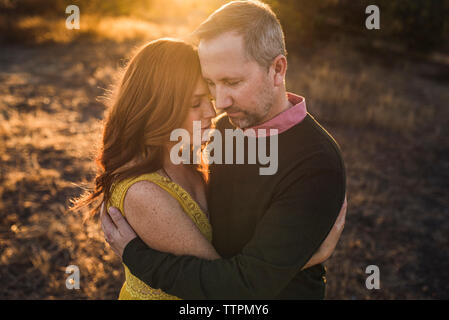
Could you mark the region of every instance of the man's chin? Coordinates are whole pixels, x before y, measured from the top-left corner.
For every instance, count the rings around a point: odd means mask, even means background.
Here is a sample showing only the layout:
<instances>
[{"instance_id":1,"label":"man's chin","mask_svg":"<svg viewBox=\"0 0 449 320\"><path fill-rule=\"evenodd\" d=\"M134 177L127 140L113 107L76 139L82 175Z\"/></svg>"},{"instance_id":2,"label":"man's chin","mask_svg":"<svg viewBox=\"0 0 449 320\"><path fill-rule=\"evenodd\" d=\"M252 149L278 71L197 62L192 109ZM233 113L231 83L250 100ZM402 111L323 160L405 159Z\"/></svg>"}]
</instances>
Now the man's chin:
<instances>
[{"instance_id":1,"label":"man's chin","mask_svg":"<svg viewBox=\"0 0 449 320\"><path fill-rule=\"evenodd\" d=\"M231 124L238 128L244 130L255 126L258 124L254 121L252 121L246 118L235 118L229 117L229 120Z\"/></svg>"},{"instance_id":2,"label":"man's chin","mask_svg":"<svg viewBox=\"0 0 449 320\"><path fill-rule=\"evenodd\" d=\"M232 117L228 115L229 120L232 125L238 128L243 129L245 128L245 126L241 127L243 126L241 125L245 125L244 121L240 118L236 117Z\"/></svg>"}]
</instances>

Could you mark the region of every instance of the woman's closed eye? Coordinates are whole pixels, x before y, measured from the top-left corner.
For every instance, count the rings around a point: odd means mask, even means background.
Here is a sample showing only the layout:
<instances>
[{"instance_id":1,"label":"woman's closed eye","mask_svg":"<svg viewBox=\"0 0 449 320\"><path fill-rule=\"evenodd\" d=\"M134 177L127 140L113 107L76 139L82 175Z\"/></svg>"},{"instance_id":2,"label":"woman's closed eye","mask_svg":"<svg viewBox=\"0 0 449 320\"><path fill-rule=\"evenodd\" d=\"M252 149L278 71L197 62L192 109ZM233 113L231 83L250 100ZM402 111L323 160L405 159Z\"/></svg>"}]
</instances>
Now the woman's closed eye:
<instances>
[{"instance_id":1,"label":"woman's closed eye","mask_svg":"<svg viewBox=\"0 0 449 320\"><path fill-rule=\"evenodd\" d=\"M216 84L211 81L206 81L207 85L210 87L214 87L215 85Z\"/></svg>"},{"instance_id":2,"label":"woman's closed eye","mask_svg":"<svg viewBox=\"0 0 449 320\"><path fill-rule=\"evenodd\" d=\"M238 85L241 81L228 81L225 83L229 86L234 86Z\"/></svg>"},{"instance_id":3,"label":"woman's closed eye","mask_svg":"<svg viewBox=\"0 0 449 320\"><path fill-rule=\"evenodd\" d=\"M213 102L215 100L213 96L210 94L206 94L202 96L200 101L198 103L197 101L190 107L196 109L197 108L201 107L201 106L203 102L208 103Z\"/></svg>"}]
</instances>

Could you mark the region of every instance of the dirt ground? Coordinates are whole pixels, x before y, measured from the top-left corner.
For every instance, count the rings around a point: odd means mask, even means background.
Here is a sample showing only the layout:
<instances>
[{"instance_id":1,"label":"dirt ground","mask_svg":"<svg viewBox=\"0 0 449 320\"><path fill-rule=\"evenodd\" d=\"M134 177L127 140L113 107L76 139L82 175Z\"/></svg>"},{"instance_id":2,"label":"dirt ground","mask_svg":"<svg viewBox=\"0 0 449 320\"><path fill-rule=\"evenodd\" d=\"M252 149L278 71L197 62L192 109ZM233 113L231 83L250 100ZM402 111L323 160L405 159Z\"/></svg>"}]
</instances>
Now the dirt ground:
<instances>
[{"instance_id":1,"label":"dirt ground","mask_svg":"<svg viewBox=\"0 0 449 320\"><path fill-rule=\"evenodd\" d=\"M290 90L306 97L308 109L340 143L347 169L349 205L345 229L335 253L327 263L327 299L449 299L449 196L449 138L447 128L449 93L449 63L440 59L428 61L385 54L381 56L371 55L336 44L305 52L291 53L289 57L288 85ZM66 212L70 198L81 194L81 186L92 179L95 168L92 158L101 136L101 124L105 110L101 98L110 87L135 43L125 43L80 41L72 44L52 44L36 46L2 45L0 52L0 277L2 281L0 299L116 299L124 277L120 262L103 240L101 231L96 220L83 224L83 215ZM81 290L68 290L65 285L67 265L79 265L81 277ZM365 285L367 265L377 265L380 270L380 290L368 290Z\"/></svg>"}]
</instances>

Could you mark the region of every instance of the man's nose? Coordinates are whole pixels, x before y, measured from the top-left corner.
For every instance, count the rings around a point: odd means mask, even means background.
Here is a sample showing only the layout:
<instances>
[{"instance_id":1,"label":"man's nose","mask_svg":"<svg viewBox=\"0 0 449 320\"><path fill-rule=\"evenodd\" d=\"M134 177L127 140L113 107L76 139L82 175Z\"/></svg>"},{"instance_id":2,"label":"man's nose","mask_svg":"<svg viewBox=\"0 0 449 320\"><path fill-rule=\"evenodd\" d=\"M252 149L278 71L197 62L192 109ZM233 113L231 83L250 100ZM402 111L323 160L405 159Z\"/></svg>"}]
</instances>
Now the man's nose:
<instances>
[{"instance_id":1,"label":"man's nose","mask_svg":"<svg viewBox=\"0 0 449 320\"><path fill-rule=\"evenodd\" d=\"M216 109L220 109L224 110L232 105L232 99L230 95L228 93L226 89L217 87L215 91L215 105Z\"/></svg>"}]
</instances>

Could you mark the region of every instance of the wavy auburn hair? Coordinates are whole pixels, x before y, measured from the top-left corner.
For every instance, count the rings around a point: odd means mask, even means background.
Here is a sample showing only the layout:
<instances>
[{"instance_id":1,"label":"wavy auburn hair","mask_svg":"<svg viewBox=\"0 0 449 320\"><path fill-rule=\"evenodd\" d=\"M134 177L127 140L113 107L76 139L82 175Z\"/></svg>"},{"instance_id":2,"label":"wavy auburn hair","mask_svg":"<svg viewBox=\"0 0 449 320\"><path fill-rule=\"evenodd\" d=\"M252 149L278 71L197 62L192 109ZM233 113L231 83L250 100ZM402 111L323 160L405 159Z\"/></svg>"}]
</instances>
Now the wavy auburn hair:
<instances>
[{"instance_id":1,"label":"wavy auburn hair","mask_svg":"<svg viewBox=\"0 0 449 320\"><path fill-rule=\"evenodd\" d=\"M199 58L195 47L181 40L166 38L153 41L141 47L129 63L117 88L115 97L112 101L104 126L102 145L96 158L96 162L99 170L94 182L94 190L73 201L74 205L70 210L78 210L86 206L90 206L103 195L103 202L107 202L110 197L110 190L113 183L131 177L161 169L163 158L163 148L170 140L170 131L181 127L188 114L192 96L201 73ZM98 212L102 201L100 201L89 212L91 216ZM133 160L132 166L124 166Z\"/></svg>"}]
</instances>

